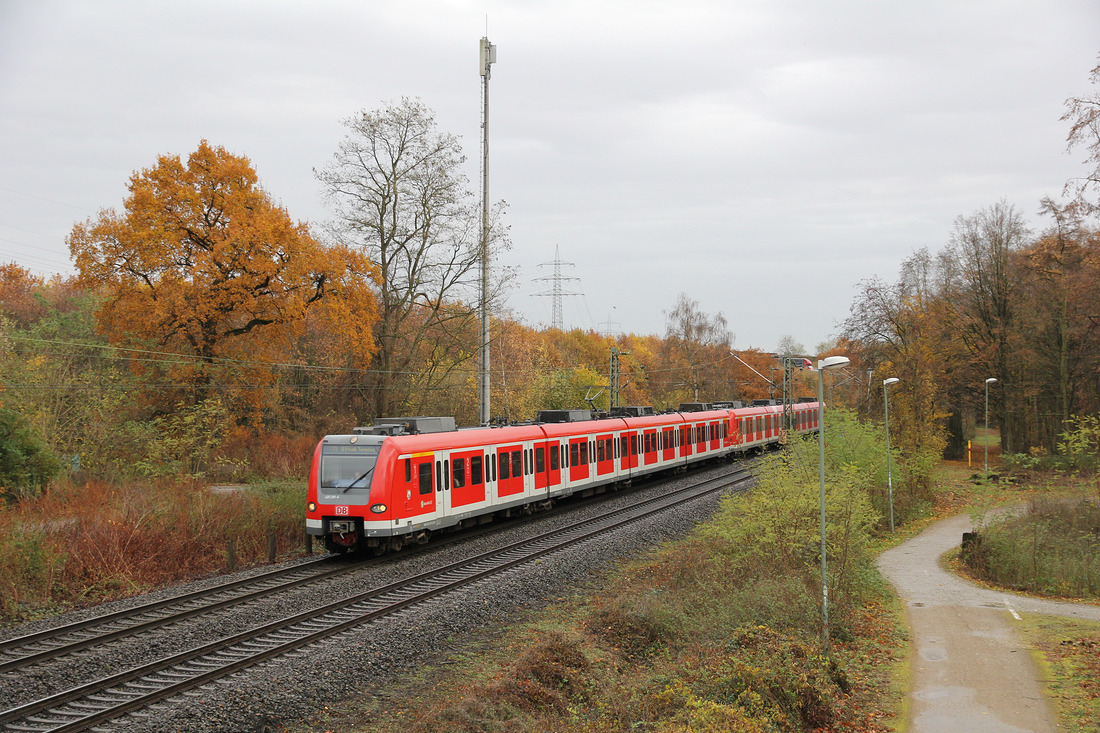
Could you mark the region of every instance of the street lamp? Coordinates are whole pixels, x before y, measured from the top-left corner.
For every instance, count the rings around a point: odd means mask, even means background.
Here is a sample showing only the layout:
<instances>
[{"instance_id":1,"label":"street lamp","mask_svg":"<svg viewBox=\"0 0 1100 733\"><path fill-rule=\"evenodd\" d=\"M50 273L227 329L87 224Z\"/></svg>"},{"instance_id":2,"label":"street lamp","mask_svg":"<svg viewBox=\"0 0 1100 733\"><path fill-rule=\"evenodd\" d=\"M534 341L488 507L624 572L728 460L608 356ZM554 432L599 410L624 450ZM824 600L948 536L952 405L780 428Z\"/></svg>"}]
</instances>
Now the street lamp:
<instances>
[{"instance_id":1,"label":"street lamp","mask_svg":"<svg viewBox=\"0 0 1100 733\"><path fill-rule=\"evenodd\" d=\"M992 377L985 380L985 463L985 475L988 479L989 469L988 455L989 441L988 429L989 403L989 384L999 381Z\"/></svg>"},{"instance_id":2,"label":"street lamp","mask_svg":"<svg viewBox=\"0 0 1100 733\"><path fill-rule=\"evenodd\" d=\"M891 534L895 531L892 489L891 450L889 427L889 416L887 387L900 381L898 378L889 378L883 381L885 421L887 444L888 487L889 507L889 517Z\"/></svg>"},{"instance_id":3,"label":"street lamp","mask_svg":"<svg viewBox=\"0 0 1100 733\"><path fill-rule=\"evenodd\" d=\"M824 411L824 397L823 393L824 371L839 368L849 365L850 361L847 357L836 355L817 361L818 381L818 423L819 445L820 505L821 600L823 646L825 654L829 653L828 596L826 550L825 472Z\"/></svg>"}]
</instances>

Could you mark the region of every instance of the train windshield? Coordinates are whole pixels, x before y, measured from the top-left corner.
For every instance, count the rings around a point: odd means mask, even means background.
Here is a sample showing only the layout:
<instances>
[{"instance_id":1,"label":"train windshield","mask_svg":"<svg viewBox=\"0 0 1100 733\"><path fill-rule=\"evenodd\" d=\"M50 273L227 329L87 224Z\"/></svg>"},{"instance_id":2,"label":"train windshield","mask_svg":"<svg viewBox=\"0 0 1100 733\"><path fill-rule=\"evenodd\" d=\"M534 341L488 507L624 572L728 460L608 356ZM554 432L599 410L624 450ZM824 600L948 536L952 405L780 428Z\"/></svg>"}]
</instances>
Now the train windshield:
<instances>
[{"instance_id":1,"label":"train windshield","mask_svg":"<svg viewBox=\"0 0 1100 733\"><path fill-rule=\"evenodd\" d=\"M381 446L377 443L363 445L326 445L322 447L320 470L320 489L337 489L339 493L350 493L369 492L371 481Z\"/></svg>"}]
</instances>

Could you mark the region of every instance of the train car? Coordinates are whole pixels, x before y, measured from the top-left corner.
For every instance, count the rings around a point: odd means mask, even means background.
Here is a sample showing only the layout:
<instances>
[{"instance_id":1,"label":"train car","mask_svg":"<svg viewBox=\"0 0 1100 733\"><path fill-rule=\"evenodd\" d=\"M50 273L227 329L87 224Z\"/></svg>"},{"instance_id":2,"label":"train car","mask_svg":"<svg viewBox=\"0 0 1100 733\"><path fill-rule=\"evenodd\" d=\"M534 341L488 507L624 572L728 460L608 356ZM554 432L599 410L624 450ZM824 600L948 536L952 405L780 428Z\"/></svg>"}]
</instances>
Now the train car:
<instances>
[{"instance_id":1,"label":"train car","mask_svg":"<svg viewBox=\"0 0 1100 733\"><path fill-rule=\"evenodd\" d=\"M405 418L384 420L346 435L326 435L315 448L307 498L306 533L323 538L327 550L340 553L355 549L398 550L409 542L426 542L433 533L550 506L557 499L630 483L638 477L671 470L684 470L695 464L780 444L787 436L781 428L782 407L715 408L704 404L690 411L578 420L579 411L566 411L567 421L455 430L453 418ZM794 405L794 433L816 431L816 402Z\"/></svg>"}]
</instances>

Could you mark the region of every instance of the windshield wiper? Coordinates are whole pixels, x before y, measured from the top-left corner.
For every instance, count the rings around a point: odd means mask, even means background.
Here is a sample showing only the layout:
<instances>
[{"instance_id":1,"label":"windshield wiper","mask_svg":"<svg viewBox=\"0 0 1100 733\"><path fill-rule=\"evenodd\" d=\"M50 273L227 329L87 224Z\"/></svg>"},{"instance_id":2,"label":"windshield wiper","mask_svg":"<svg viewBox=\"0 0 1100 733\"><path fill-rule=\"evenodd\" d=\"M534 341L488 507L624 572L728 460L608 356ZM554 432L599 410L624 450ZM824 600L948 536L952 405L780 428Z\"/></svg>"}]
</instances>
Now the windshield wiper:
<instances>
[{"instance_id":1,"label":"windshield wiper","mask_svg":"<svg viewBox=\"0 0 1100 733\"><path fill-rule=\"evenodd\" d=\"M375 470L375 466L372 467L352 481L343 491L342 493L346 493L360 481L367 477Z\"/></svg>"}]
</instances>

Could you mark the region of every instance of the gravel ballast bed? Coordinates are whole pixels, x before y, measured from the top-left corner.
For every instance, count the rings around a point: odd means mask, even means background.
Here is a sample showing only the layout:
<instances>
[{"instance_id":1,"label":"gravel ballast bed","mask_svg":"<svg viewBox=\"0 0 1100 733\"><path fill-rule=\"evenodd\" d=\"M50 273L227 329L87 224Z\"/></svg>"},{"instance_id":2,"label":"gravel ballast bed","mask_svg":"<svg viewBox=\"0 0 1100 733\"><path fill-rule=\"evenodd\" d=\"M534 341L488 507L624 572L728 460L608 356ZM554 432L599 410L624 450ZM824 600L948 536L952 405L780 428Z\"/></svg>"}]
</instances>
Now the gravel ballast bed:
<instances>
[{"instance_id":1,"label":"gravel ballast bed","mask_svg":"<svg viewBox=\"0 0 1100 733\"><path fill-rule=\"evenodd\" d=\"M542 606L591 584L593 577L614 562L681 535L712 515L719 497L712 495L661 515L634 522L628 526L467 587L389 619L360 626L288 656L258 665L193 693L146 711L142 717L123 718L109 727L129 731L258 731L273 722L304 719L331 701L344 699L460 647L463 639L478 630L515 619L522 612ZM95 677L207 643L274 618L294 613L490 550L644 497L731 470L722 465L610 496L606 501L555 517L533 516L530 522L418 556L404 558L259 602L216 617L214 621L193 621L100 650L88 651L81 659L63 665L53 664L15 679L0 679L0 698L18 704L87 680L90 671L101 670ZM185 589L179 587L109 605L111 610L178 593ZM21 635L62 623L60 618L19 627L10 635ZM109 609L99 608L64 617L98 615ZM224 581L219 578L188 585L187 589ZM250 570L253 575L270 567Z\"/></svg>"}]
</instances>

